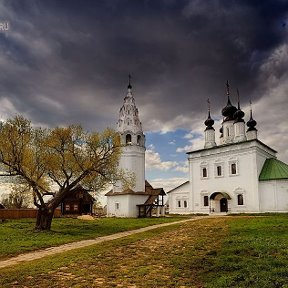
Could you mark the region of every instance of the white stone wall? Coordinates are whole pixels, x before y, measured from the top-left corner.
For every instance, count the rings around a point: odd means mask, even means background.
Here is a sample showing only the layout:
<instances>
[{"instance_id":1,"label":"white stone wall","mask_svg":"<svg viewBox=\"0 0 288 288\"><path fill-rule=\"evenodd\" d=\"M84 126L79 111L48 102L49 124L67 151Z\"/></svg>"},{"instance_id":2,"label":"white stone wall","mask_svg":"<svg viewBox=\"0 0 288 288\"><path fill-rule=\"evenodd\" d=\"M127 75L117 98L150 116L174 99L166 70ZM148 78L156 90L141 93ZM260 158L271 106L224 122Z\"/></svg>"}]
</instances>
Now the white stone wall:
<instances>
[{"instance_id":1,"label":"white stone wall","mask_svg":"<svg viewBox=\"0 0 288 288\"><path fill-rule=\"evenodd\" d=\"M260 201L260 211L263 212L287 212L288 210L288 180L270 180L268 181L261 181L259 185Z\"/></svg>"},{"instance_id":2,"label":"white stone wall","mask_svg":"<svg viewBox=\"0 0 288 288\"><path fill-rule=\"evenodd\" d=\"M191 195L190 191L191 191L190 185L190 181L176 188L172 191L168 193L169 213L172 214L188 214L192 212L191 206L192 204L190 195ZM185 200L187 204L187 207L185 207L184 202ZM180 200L180 208L178 203Z\"/></svg>"},{"instance_id":3,"label":"white stone wall","mask_svg":"<svg viewBox=\"0 0 288 288\"><path fill-rule=\"evenodd\" d=\"M135 179L135 186L130 188L136 192L144 192L145 190L145 148L141 146L128 145L122 148L122 153L119 164L119 167L131 173L134 173ZM118 182L114 185L113 190L115 192L119 192L123 191L122 182Z\"/></svg>"},{"instance_id":4,"label":"white stone wall","mask_svg":"<svg viewBox=\"0 0 288 288\"><path fill-rule=\"evenodd\" d=\"M107 197L107 216L110 217L138 217L138 209L137 204L142 204L148 199L148 195L114 195L116 196L111 196Z\"/></svg>"}]
</instances>

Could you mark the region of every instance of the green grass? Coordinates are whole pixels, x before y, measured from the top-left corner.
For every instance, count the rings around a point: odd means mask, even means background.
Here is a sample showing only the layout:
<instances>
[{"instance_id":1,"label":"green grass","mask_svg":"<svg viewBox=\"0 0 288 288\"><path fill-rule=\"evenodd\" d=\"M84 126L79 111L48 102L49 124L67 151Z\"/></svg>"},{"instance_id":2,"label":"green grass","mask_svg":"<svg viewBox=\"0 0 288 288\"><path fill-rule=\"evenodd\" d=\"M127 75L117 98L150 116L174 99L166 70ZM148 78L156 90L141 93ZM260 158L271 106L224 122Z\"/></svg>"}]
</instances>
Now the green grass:
<instances>
[{"instance_id":1,"label":"green grass","mask_svg":"<svg viewBox=\"0 0 288 288\"><path fill-rule=\"evenodd\" d=\"M112 234L119 232L135 229L161 223L171 222L183 219L183 217L167 217L163 218L143 218L139 219L133 218L125 218L121 219L117 218L100 218L93 221L87 221L69 218L55 218L52 223L51 231L34 232L35 219L7 220L0 224L0 260L21 253L48 247L55 246L66 243L85 239L89 239Z\"/></svg>"},{"instance_id":2,"label":"green grass","mask_svg":"<svg viewBox=\"0 0 288 288\"><path fill-rule=\"evenodd\" d=\"M68 252L0 270L0 287L52 287L99 287L103 288L118 287L135 287L140 288L161 287L165 288L196 287L216 288L235 287L255 287L267 288L277 287L288 288L288 214L278 214L261 217L239 217L209 218L183 224L176 224L172 226L159 228L151 231ZM114 219L118 224L125 219Z\"/></svg>"},{"instance_id":3,"label":"green grass","mask_svg":"<svg viewBox=\"0 0 288 288\"><path fill-rule=\"evenodd\" d=\"M207 263L203 265L202 279L206 281L206 287L217 287L221 288L230 287L259 287L263 288L280 287L288 287L288 214L279 214L263 217L243 218L233 219L229 220L229 232L225 238L221 249L215 252L215 255L206 256Z\"/></svg>"}]
</instances>

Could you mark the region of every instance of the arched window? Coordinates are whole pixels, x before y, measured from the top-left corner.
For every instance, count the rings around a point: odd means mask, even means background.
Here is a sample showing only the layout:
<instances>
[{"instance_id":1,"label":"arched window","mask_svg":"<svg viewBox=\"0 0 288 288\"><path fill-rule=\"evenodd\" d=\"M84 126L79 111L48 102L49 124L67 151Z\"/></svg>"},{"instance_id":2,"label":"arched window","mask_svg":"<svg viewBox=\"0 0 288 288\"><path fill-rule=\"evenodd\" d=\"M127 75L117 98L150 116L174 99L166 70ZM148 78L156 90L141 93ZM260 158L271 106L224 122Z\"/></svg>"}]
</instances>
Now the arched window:
<instances>
[{"instance_id":1,"label":"arched window","mask_svg":"<svg viewBox=\"0 0 288 288\"><path fill-rule=\"evenodd\" d=\"M187 208L187 202L188 201L184 200L184 208Z\"/></svg>"},{"instance_id":2,"label":"arched window","mask_svg":"<svg viewBox=\"0 0 288 288\"><path fill-rule=\"evenodd\" d=\"M141 136L139 134L137 137L137 144L140 145L141 143Z\"/></svg>"},{"instance_id":3,"label":"arched window","mask_svg":"<svg viewBox=\"0 0 288 288\"><path fill-rule=\"evenodd\" d=\"M244 205L244 203L243 194L238 194L237 197L238 205Z\"/></svg>"},{"instance_id":4,"label":"arched window","mask_svg":"<svg viewBox=\"0 0 288 288\"><path fill-rule=\"evenodd\" d=\"M132 135L128 134L126 136L126 144L131 143L131 136Z\"/></svg>"},{"instance_id":5,"label":"arched window","mask_svg":"<svg viewBox=\"0 0 288 288\"><path fill-rule=\"evenodd\" d=\"M203 205L205 206L209 206L209 200L208 196L204 196L203 201Z\"/></svg>"},{"instance_id":6,"label":"arched window","mask_svg":"<svg viewBox=\"0 0 288 288\"><path fill-rule=\"evenodd\" d=\"M231 166L231 174L235 175L237 172L237 170L236 163L232 163Z\"/></svg>"},{"instance_id":7,"label":"arched window","mask_svg":"<svg viewBox=\"0 0 288 288\"><path fill-rule=\"evenodd\" d=\"M221 166L217 166L217 176L222 176L222 167Z\"/></svg>"},{"instance_id":8,"label":"arched window","mask_svg":"<svg viewBox=\"0 0 288 288\"><path fill-rule=\"evenodd\" d=\"M205 166L202 170L202 176L203 178L207 178L207 169Z\"/></svg>"}]
</instances>

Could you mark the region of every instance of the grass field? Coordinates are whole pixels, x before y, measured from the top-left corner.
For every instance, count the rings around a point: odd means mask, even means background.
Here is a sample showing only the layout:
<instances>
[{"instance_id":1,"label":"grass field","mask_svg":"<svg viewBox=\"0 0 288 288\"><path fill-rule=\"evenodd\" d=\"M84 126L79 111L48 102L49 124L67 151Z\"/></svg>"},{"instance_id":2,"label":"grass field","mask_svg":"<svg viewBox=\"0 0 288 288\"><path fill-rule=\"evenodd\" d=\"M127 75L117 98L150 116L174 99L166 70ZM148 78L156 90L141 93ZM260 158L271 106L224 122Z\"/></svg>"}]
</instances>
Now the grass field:
<instances>
[{"instance_id":1,"label":"grass field","mask_svg":"<svg viewBox=\"0 0 288 288\"><path fill-rule=\"evenodd\" d=\"M106 288L115 287L140 288L161 287L165 288L174 287L182 288L195 287L259 287L263 288L288 287L288 215L276 215L264 217L233 217L211 218L160 228L155 230L73 251L36 261L0 270L0 287L102 287Z\"/></svg>"},{"instance_id":2,"label":"grass field","mask_svg":"<svg viewBox=\"0 0 288 288\"><path fill-rule=\"evenodd\" d=\"M182 217L167 217L163 218L149 218L133 219L100 218L93 221L87 221L69 218L55 218L52 223L52 229L48 232L34 232L35 219L7 220L0 224L0 260L17 254L51 246L55 246L66 243L85 239L89 239L112 234L119 232L135 229L161 223L171 222L184 219Z\"/></svg>"}]
</instances>

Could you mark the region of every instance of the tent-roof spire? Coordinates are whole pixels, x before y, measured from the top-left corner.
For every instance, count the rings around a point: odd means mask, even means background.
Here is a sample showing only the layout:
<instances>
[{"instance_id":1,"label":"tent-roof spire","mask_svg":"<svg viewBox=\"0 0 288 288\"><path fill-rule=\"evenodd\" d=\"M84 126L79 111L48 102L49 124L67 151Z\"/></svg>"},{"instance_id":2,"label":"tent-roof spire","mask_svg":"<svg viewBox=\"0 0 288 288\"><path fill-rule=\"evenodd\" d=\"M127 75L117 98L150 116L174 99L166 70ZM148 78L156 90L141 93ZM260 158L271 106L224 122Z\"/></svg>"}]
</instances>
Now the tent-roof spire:
<instances>
[{"instance_id":1,"label":"tent-roof spire","mask_svg":"<svg viewBox=\"0 0 288 288\"><path fill-rule=\"evenodd\" d=\"M128 76L128 89L132 89L131 80L132 77L130 73Z\"/></svg>"}]
</instances>

